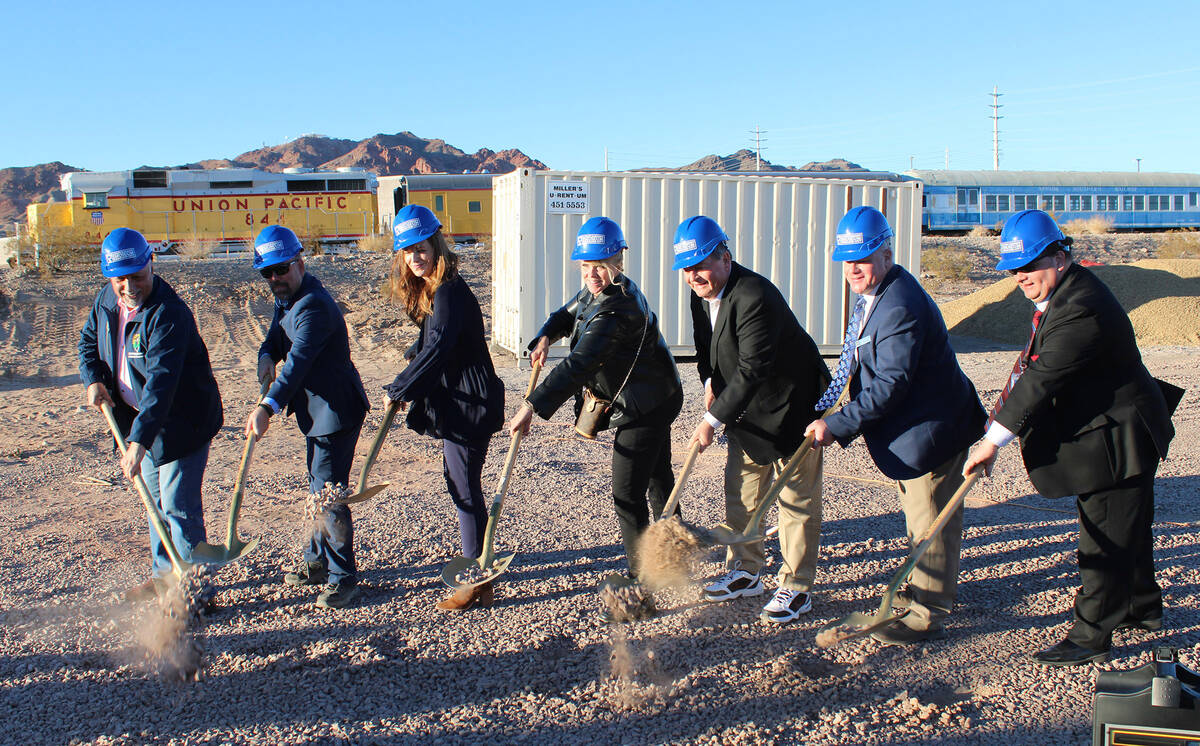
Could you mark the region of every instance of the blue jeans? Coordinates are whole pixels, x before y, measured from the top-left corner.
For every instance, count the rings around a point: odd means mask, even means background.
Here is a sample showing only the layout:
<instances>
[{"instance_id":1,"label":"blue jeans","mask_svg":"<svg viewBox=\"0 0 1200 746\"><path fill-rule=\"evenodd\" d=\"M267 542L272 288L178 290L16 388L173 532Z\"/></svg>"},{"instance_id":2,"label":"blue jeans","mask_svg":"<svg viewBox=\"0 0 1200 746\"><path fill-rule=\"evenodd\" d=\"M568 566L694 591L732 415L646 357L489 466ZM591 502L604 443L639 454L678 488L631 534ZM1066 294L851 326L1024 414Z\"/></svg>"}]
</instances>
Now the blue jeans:
<instances>
[{"instance_id":1,"label":"blue jeans","mask_svg":"<svg viewBox=\"0 0 1200 746\"><path fill-rule=\"evenodd\" d=\"M488 516L488 509L481 484L481 475L490 441L489 436L465 443L443 440L443 472L450 496L457 510L463 556L477 559L481 553Z\"/></svg>"},{"instance_id":2,"label":"blue jeans","mask_svg":"<svg viewBox=\"0 0 1200 746\"><path fill-rule=\"evenodd\" d=\"M206 541L201 488L210 448L210 442L200 448L176 460L158 466L149 452L141 461L141 472L152 498L166 518L166 527L182 560L191 563L193 549L198 543ZM152 573L161 577L171 571L170 557L149 520Z\"/></svg>"},{"instance_id":3,"label":"blue jeans","mask_svg":"<svg viewBox=\"0 0 1200 746\"><path fill-rule=\"evenodd\" d=\"M328 568L330 584L353 583L357 581L356 564L353 546L353 527L349 505L336 505L319 517L304 555L305 562L319 564ZM350 469L361 428L361 423L323 437L306 437L307 455L311 492L319 493L326 482L343 485L348 485Z\"/></svg>"}]
</instances>

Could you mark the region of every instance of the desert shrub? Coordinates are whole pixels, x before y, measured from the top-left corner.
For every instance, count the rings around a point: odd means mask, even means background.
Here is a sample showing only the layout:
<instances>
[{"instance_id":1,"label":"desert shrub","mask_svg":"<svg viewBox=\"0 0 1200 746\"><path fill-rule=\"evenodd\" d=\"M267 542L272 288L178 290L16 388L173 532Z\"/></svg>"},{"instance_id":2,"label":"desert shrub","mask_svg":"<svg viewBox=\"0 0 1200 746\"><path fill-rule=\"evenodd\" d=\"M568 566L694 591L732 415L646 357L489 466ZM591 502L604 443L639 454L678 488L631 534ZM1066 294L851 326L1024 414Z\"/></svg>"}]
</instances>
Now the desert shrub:
<instances>
[{"instance_id":1,"label":"desert shrub","mask_svg":"<svg viewBox=\"0 0 1200 746\"><path fill-rule=\"evenodd\" d=\"M1113 221L1108 218L1100 216L1095 216L1088 218L1083 218L1067 221L1060 226L1065 234L1073 236L1088 234L1106 234L1111 232L1113 228Z\"/></svg>"},{"instance_id":2,"label":"desert shrub","mask_svg":"<svg viewBox=\"0 0 1200 746\"><path fill-rule=\"evenodd\" d=\"M1172 231L1160 236L1157 252L1158 258L1200 258L1200 234L1192 231Z\"/></svg>"},{"instance_id":3,"label":"desert shrub","mask_svg":"<svg viewBox=\"0 0 1200 746\"><path fill-rule=\"evenodd\" d=\"M968 252L962 249L943 247L934 247L921 252L921 269L923 274L943 280L953 280L958 281L967 279L970 266L970 261Z\"/></svg>"},{"instance_id":4,"label":"desert shrub","mask_svg":"<svg viewBox=\"0 0 1200 746\"><path fill-rule=\"evenodd\" d=\"M202 241L197 234L192 234L190 237L176 244L175 249L177 253L186 258L191 259L208 259L211 255L211 246Z\"/></svg>"},{"instance_id":5,"label":"desert shrub","mask_svg":"<svg viewBox=\"0 0 1200 746\"><path fill-rule=\"evenodd\" d=\"M310 256L319 256L325 254L325 249L321 242L321 236L318 234L297 235L305 253Z\"/></svg>"},{"instance_id":6,"label":"desert shrub","mask_svg":"<svg viewBox=\"0 0 1200 746\"><path fill-rule=\"evenodd\" d=\"M393 242L391 234L382 234L364 237L363 239L359 240L357 245L359 250L375 253L386 253L391 251L393 247Z\"/></svg>"},{"instance_id":7,"label":"desert shrub","mask_svg":"<svg viewBox=\"0 0 1200 746\"><path fill-rule=\"evenodd\" d=\"M997 232L993 229L982 225L973 227L969 232L968 235L975 238L995 236Z\"/></svg>"},{"instance_id":8,"label":"desert shrub","mask_svg":"<svg viewBox=\"0 0 1200 746\"><path fill-rule=\"evenodd\" d=\"M22 261L32 263L36 256L39 272L44 276L61 271L70 263L99 263L99 246L89 238L85 229L71 226L50 227L43 226L26 232L22 237L19 249L22 255Z\"/></svg>"}]
</instances>

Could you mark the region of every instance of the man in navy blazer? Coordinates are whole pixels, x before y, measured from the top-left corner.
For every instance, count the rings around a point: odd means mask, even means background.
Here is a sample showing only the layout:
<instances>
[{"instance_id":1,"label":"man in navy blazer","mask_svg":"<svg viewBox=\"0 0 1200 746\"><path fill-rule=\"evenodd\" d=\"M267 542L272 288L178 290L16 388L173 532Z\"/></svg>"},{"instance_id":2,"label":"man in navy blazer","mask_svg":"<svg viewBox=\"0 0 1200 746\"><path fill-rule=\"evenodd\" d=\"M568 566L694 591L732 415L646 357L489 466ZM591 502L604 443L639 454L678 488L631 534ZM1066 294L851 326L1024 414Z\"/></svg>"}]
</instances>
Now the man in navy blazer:
<instances>
[{"instance_id":1,"label":"man in navy blazer","mask_svg":"<svg viewBox=\"0 0 1200 746\"><path fill-rule=\"evenodd\" d=\"M306 452L311 492L320 493L326 484L347 486L354 451L369 404L359 375L350 358L348 335L341 310L317 278L305 272L300 242L290 229L271 225L256 237L254 266L268 282L276 299L272 324L259 350L258 378L264 384L271 380L269 390L247 418L246 431L260 437L268 431L270 417L284 410L296 416L297 425L306 437ZM351 514L347 505L332 505L319 515L302 564L284 577L287 584L300 586L315 585L329 581L317 602L319 606L337 608L347 606L356 594L357 581ZM275 367L280 361L284 362L276 377Z\"/></svg>"},{"instance_id":2,"label":"man in navy blazer","mask_svg":"<svg viewBox=\"0 0 1200 746\"><path fill-rule=\"evenodd\" d=\"M98 294L81 334L79 345L79 370L89 406L110 405L128 446L121 468L129 479L141 473L151 494L163 512L171 539L180 556L190 563L194 546L206 539L201 491L211 441L223 423L222 404L205 345L199 334L192 313L167 282L153 272L152 250L140 232L120 227L106 237L101 247L101 270L109 281ZM169 557L155 530L150 531L153 579L127 591L126 599L132 601L154 596L163 583L156 580L171 570Z\"/></svg>"},{"instance_id":3,"label":"man in navy blazer","mask_svg":"<svg viewBox=\"0 0 1200 746\"><path fill-rule=\"evenodd\" d=\"M844 446L861 434L876 465L886 476L897 481L910 544L923 535L963 481L962 466L970 446L982 435L985 415L973 385L959 367L941 313L915 277L893 261L892 231L884 216L873 207L854 207L839 223L833 260L844 262L844 275L851 289L860 296L851 319L837 372L817 410L830 405L848 382L849 400L840 410L805 428L822 447L837 441ZM908 604L908 613L873 635L884 644L909 644L943 634L943 621L955 602L961 543L962 509L961 505L919 562L906 593L899 595L897 606Z\"/></svg>"}]
</instances>

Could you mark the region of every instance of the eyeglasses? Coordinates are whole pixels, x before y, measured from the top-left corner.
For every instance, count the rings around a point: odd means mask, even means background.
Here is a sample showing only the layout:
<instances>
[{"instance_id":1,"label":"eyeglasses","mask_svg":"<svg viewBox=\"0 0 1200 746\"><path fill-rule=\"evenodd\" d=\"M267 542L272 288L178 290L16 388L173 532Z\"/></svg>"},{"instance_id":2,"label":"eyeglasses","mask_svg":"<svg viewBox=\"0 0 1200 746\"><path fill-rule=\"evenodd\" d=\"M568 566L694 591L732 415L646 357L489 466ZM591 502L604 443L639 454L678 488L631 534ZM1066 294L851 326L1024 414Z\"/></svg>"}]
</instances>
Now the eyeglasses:
<instances>
[{"instance_id":1,"label":"eyeglasses","mask_svg":"<svg viewBox=\"0 0 1200 746\"><path fill-rule=\"evenodd\" d=\"M271 279L276 276L282 276L289 273L291 266L298 260L294 259L288 262L267 267L260 270L260 275L265 279Z\"/></svg>"}]
</instances>

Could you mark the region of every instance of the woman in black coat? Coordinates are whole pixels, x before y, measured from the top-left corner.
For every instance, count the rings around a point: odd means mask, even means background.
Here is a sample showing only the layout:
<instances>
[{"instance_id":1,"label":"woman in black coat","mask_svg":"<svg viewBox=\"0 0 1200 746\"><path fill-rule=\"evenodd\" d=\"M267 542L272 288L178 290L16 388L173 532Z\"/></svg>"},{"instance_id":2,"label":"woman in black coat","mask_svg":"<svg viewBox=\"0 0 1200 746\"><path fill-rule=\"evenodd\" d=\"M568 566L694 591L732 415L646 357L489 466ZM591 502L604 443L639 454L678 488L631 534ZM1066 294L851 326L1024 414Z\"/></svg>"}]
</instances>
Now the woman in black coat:
<instances>
[{"instance_id":1,"label":"woman in black coat","mask_svg":"<svg viewBox=\"0 0 1200 746\"><path fill-rule=\"evenodd\" d=\"M411 204L398 212L393 223L394 253L389 283L394 299L404 306L410 318L421 327L417 342L408 352L409 364L386 388L388 400L400 402L401 410L407 410L406 424L415 431L442 440L444 476L452 500L457 509L464 557L479 557L488 515L480 478L491 435L503 426L503 384L496 375L487 347L480 304L457 270L457 256L449 249L437 218L429 209ZM459 591L435 605L442 610L464 610L493 603L493 588L491 582Z\"/></svg>"},{"instance_id":2,"label":"woman in black coat","mask_svg":"<svg viewBox=\"0 0 1200 746\"><path fill-rule=\"evenodd\" d=\"M596 397L612 402L610 427L616 428L612 460L614 504L631 577L638 577L637 540L651 520L646 494L657 518L675 484L671 463L670 427L682 407L682 388L676 366L644 295L624 273L621 252L627 248L620 226L608 218L598 217L587 221L580 230L571 258L579 261L585 287L571 301L550 316L530 346L532 362L545 361L550 343L570 335L570 355L548 373L510 422L509 431L527 433L534 412L548 420L567 399L575 396L577 416L582 405L581 390L586 386Z\"/></svg>"}]
</instances>

